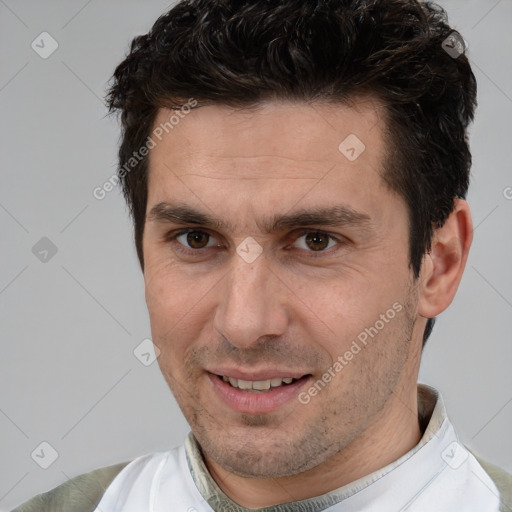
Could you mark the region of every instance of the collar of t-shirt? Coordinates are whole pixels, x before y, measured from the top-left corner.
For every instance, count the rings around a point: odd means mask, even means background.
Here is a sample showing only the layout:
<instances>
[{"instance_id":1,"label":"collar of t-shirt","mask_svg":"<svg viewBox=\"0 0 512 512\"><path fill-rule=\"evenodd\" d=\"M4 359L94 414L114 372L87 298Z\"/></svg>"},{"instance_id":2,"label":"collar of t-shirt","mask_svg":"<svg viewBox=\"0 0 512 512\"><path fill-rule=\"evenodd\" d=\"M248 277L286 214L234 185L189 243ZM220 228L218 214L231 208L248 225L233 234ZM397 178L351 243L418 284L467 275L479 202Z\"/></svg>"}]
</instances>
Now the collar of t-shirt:
<instances>
[{"instance_id":1,"label":"collar of t-shirt","mask_svg":"<svg viewBox=\"0 0 512 512\"><path fill-rule=\"evenodd\" d=\"M499 512L499 493L494 483L472 455L460 442L447 416L442 398L433 388L419 384L418 389L418 402L420 421L425 427L421 440L414 448L394 462L358 480L317 497L256 509L261 512L443 512L451 511L478 512ZM208 471L199 446L190 432L183 445L167 452L160 452L139 457L126 466L107 489L95 512L169 512L247 512L257 510L239 506L221 490Z\"/></svg>"}]
</instances>

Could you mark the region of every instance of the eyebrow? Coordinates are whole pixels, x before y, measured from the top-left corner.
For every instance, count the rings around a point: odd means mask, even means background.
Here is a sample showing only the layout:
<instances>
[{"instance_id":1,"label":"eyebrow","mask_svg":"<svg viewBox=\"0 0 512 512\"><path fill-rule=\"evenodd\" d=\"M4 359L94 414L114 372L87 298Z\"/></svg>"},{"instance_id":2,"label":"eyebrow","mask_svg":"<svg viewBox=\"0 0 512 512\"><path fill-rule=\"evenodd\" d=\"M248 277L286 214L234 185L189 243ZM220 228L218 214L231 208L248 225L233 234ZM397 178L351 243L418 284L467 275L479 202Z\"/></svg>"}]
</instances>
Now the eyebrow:
<instances>
[{"instance_id":1,"label":"eyebrow","mask_svg":"<svg viewBox=\"0 0 512 512\"><path fill-rule=\"evenodd\" d=\"M304 209L284 214L276 214L257 223L264 233L270 234L300 227L317 225L337 227L353 226L368 229L372 227L371 217L365 213L356 211L345 205L337 205L332 207L322 208ZM172 223L183 225L190 224L202 226L217 230L235 231L234 225L230 222L215 217L184 204L173 204L166 202L160 202L151 208L147 218L149 222Z\"/></svg>"}]
</instances>

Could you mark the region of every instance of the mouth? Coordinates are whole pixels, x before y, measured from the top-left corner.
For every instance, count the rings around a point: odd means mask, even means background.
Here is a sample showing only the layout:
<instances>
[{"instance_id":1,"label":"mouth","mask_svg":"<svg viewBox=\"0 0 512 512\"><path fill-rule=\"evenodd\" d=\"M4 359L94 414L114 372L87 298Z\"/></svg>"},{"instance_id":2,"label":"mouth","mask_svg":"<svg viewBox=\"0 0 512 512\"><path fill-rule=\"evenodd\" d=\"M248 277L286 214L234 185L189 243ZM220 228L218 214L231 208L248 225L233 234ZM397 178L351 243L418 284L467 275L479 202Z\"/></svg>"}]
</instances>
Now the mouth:
<instances>
[{"instance_id":1,"label":"mouth","mask_svg":"<svg viewBox=\"0 0 512 512\"><path fill-rule=\"evenodd\" d=\"M252 393L266 393L273 389L288 386L309 375L305 375L300 377L280 377L264 380L254 380L252 381L234 378L223 375L216 376L221 379L232 387L244 391Z\"/></svg>"},{"instance_id":2,"label":"mouth","mask_svg":"<svg viewBox=\"0 0 512 512\"><path fill-rule=\"evenodd\" d=\"M217 374L208 372L208 376L211 383L216 401L218 400L231 411L246 414L264 414L277 411L287 406L299 405L297 398L301 390L310 383L313 378L313 374L299 375L293 377L288 375L280 377L275 374L266 376L271 378L264 379L258 375L258 380L246 380L227 375Z\"/></svg>"}]
</instances>

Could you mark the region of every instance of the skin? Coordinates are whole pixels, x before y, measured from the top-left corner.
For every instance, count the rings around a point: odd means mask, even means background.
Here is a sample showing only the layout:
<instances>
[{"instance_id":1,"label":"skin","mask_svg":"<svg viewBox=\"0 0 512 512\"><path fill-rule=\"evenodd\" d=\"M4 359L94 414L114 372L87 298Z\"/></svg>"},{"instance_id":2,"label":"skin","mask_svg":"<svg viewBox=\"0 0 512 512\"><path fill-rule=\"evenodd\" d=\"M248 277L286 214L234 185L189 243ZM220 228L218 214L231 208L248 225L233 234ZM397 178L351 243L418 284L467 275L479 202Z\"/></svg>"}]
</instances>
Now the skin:
<instances>
[{"instance_id":1,"label":"skin","mask_svg":"<svg viewBox=\"0 0 512 512\"><path fill-rule=\"evenodd\" d=\"M202 448L207 466L218 485L232 500L251 509L318 496L386 466L414 447L420 439L416 387L425 319L437 315L449 305L460 281L471 241L471 222L467 203L459 200L445 225L436 232L432 251L425 256L420 277L415 281L408 261L408 213L404 201L384 185L381 174L386 151L382 105L368 97L346 105L267 102L252 110L213 105L194 109L150 151L147 216L143 240L145 288L154 342L161 351L158 361L162 372ZM404 307L308 404L293 399L266 415L234 412L219 399L208 376L214 368L225 365L243 370L273 368L313 375L313 382L320 378L365 328L372 326L396 302ZM340 226L308 225L304 235L298 227L268 234L263 228L264 219L302 209L324 208L341 204L368 217L368 222ZM164 221L150 212L161 202L185 204L232 224L230 229L213 229ZM353 161L349 161L337 148L351 132L363 142L366 149ZM262 247L262 254L249 264L235 250L250 235ZM328 247L318 251L307 235L318 230L332 235ZM171 241L170 235L185 228L202 233L192 247L185 234ZM169 112L161 109L154 126L168 120Z\"/></svg>"}]
</instances>

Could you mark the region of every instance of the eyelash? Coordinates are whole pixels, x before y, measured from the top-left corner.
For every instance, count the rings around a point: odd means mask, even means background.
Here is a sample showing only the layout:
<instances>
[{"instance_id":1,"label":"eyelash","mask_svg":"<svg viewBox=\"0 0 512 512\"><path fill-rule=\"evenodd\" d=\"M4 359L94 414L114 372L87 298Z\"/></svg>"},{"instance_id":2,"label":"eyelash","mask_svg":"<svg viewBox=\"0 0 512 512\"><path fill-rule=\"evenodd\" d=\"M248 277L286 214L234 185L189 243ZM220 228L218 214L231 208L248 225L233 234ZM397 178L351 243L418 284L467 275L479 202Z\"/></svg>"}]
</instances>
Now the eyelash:
<instances>
[{"instance_id":1,"label":"eyelash","mask_svg":"<svg viewBox=\"0 0 512 512\"><path fill-rule=\"evenodd\" d=\"M189 256L199 256L201 252L212 247L196 249L187 248L176 240L179 236L193 232L203 233L213 237L208 231L200 229L188 228L173 232L172 232L165 236L164 241L167 242L176 242L174 245L178 251ZM317 233L326 236L331 240L336 241L340 246L347 243L346 239L338 237L324 231L315 229L302 229L294 236L294 241L305 235L312 233ZM315 258L328 256L332 254L334 248L332 246L331 248L318 251L318 252L299 249L300 251L304 251L311 254L307 257Z\"/></svg>"}]
</instances>

